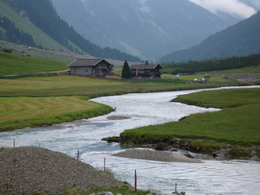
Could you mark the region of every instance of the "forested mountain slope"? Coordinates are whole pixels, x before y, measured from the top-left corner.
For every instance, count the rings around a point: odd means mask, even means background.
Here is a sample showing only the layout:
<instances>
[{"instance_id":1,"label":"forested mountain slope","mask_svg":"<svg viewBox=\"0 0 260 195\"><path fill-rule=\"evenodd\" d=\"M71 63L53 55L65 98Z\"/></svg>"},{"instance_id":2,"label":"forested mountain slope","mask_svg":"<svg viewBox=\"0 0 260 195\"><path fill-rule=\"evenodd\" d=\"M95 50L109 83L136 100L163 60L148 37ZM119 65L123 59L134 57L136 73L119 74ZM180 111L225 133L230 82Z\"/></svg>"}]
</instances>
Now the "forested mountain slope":
<instances>
[{"instance_id":1,"label":"forested mountain slope","mask_svg":"<svg viewBox=\"0 0 260 195\"><path fill-rule=\"evenodd\" d=\"M176 62L192 60L200 60L212 58L216 57L219 58L231 56L243 56L248 55L254 53L260 53L260 10L257 13L249 18L238 23L207 38L200 44L192 47L188 49L177 51L160 58L160 62L167 62L174 61Z\"/></svg>"},{"instance_id":2,"label":"forested mountain slope","mask_svg":"<svg viewBox=\"0 0 260 195\"><path fill-rule=\"evenodd\" d=\"M78 33L70 26L63 20L59 17L54 8L50 0L0 0L0 3L8 9L8 11L1 6L0 11L1 23L9 23L14 26L10 31L9 27L2 25L0 27L0 36L2 40L5 40L28 45L33 46L44 47L41 43L42 41L38 41L38 38L47 42L55 42L51 45L57 45L56 49L58 48L59 50L64 51L64 48L71 51L76 53L87 54L97 57L108 58L120 60L138 61L141 59L122 52L116 49L112 49L107 47L103 48L92 43L86 39ZM23 33L28 34L29 39L33 38L33 43L28 41L27 42L21 41L19 37ZM23 26L29 26L29 28L23 28ZM31 31L38 30L38 33L33 32ZM53 47L51 48L47 47L47 49L54 49ZM45 43L44 46L49 46ZM23 18L19 17L20 14ZM32 27L33 25L38 28ZM13 9L9 8L12 7Z\"/></svg>"},{"instance_id":3,"label":"forested mountain slope","mask_svg":"<svg viewBox=\"0 0 260 195\"><path fill-rule=\"evenodd\" d=\"M71 25L81 34L92 42L102 46L112 47L139 57L145 60L157 61L162 56L173 51L188 48L199 43L211 34L213 34L231 25L207 10L187 0L148 0L144 1L138 0L52 0L58 14Z\"/></svg>"}]
</instances>

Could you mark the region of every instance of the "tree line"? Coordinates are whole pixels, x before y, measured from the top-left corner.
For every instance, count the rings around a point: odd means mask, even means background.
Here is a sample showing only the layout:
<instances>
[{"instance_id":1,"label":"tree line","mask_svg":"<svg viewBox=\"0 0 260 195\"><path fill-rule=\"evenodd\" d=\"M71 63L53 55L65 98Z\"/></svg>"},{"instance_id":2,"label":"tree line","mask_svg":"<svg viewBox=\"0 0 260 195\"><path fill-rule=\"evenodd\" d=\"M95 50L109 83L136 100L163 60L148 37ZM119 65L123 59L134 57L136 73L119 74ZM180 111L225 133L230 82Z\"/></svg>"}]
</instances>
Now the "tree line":
<instances>
[{"instance_id":1,"label":"tree line","mask_svg":"<svg viewBox=\"0 0 260 195\"><path fill-rule=\"evenodd\" d=\"M181 62L175 63L174 61L166 63L162 63L163 70L162 71L163 73L178 74L182 73L193 74L197 72L217 71L233 69L242 68L252 66L256 66L260 65L260 54L252 54L250 55L237 57L237 56L222 58L214 58L200 61L190 60L186 62Z\"/></svg>"}]
</instances>

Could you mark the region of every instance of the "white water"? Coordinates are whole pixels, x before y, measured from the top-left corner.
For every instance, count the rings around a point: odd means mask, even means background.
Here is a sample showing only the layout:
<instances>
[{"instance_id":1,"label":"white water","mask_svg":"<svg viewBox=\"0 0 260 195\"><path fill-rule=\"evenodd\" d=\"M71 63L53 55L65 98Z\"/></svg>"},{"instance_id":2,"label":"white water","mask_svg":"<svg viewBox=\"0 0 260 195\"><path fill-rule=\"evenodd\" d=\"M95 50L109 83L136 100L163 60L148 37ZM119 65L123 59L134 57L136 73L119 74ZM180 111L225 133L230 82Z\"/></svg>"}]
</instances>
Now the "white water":
<instances>
[{"instance_id":1,"label":"white water","mask_svg":"<svg viewBox=\"0 0 260 195\"><path fill-rule=\"evenodd\" d=\"M92 99L94 101L106 104L117 109L116 111L104 116L96 117L79 124L62 124L50 127L26 129L0 133L0 147L12 147L14 138L16 141L16 146L39 146L62 152L76 158L78 149L80 152L80 160L90 164L95 167L102 169L104 165L104 158L106 158L106 166L110 168L118 179L128 182L134 186L134 170L137 170L138 178L138 188L143 189L153 189L160 190L164 192L170 192L174 191L174 184L178 182L178 191L185 191L187 195L219 194L228 195L234 195L259 194L260 190L260 163L253 161L229 160L231 161L209 160L203 160L204 163L170 163L142 160L115 157L109 156L113 153L125 150L116 143L107 143L100 140L105 137L118 135L125 130L147 125L158 124L173 121L178 121L181 117L196 113L217 111L220 109L208 108L210 109L170 102L175 97L182 94L186 94L203 90L163 92L158 93L130 94L118 96L103 97ZM107 117L116 115L130 117L129 119L119 120L108 120Z\"/></svg>"}]
</instances>

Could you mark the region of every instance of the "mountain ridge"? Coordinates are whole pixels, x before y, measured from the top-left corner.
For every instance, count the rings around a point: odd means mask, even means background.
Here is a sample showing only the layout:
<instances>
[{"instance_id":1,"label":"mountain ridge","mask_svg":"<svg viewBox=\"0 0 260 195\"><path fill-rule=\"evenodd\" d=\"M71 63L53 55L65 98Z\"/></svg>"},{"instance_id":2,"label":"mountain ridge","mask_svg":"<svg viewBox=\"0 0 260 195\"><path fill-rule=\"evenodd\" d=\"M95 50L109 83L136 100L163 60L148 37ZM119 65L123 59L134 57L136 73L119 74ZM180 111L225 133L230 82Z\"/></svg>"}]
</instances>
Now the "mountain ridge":
<instances>
[{"instance_id":1,"label":"mountain ridge","mask_svg":"<svg viewBox=\"0 0 260 195\"><path fill-rule=\"evenodd\" d=\"M212 58L221 58L231 56L243 56L248 55L254 53L260 53L260 47L259 43L260 37L260 10L258 12L249 18L242 21L219 32L215 34L210 36L203 41L199 44L187 49L182 50L173 52L167 55L160 58L159 61L162 62L167 62L174 61L176 62L192 60L202 60Z\"/></svg>"}]
</instances>

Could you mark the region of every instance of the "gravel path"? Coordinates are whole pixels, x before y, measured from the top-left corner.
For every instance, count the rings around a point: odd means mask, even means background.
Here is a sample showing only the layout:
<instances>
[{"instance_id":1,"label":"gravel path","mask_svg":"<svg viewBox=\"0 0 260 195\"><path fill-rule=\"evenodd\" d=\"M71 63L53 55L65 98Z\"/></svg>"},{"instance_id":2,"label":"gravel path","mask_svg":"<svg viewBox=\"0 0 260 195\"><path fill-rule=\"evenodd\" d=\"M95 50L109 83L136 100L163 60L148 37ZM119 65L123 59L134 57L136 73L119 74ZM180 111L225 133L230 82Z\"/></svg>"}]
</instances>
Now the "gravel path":
<instances>
[{"instance_id":1,"label":"gravel path","mask_svg":"<svg viewBox=\"0 0 260 195\"><path fill-rule=\"evenodd\" d=\"M159 151L143 149L128 149L130 150L125 150L125 151L114 154L111 156L115 156L127 158L141 159L158 161L171 162L183 162L198 163L202 162L202 161L195 159L189 158L184 155L172 152Z\"/></svg>"},{"instance_id":2,"label":"gravel path","mask_svg":"<svg viewBox=\"0 0 260 195\"><path fill-rule=\"evenodd\" d=\"M38 147L21 147L19 148L13 148L7 149L0 153L0 194L19 194L26 193L24 194L41 192L44 194L58 194L62 191L69 188L74 187L83 189L87 189L94 186L99 186L107 188L118 186L123 186L122 182L96 169L90 165L70 157L65 154Z\"/></svg>"}]
</instances>

